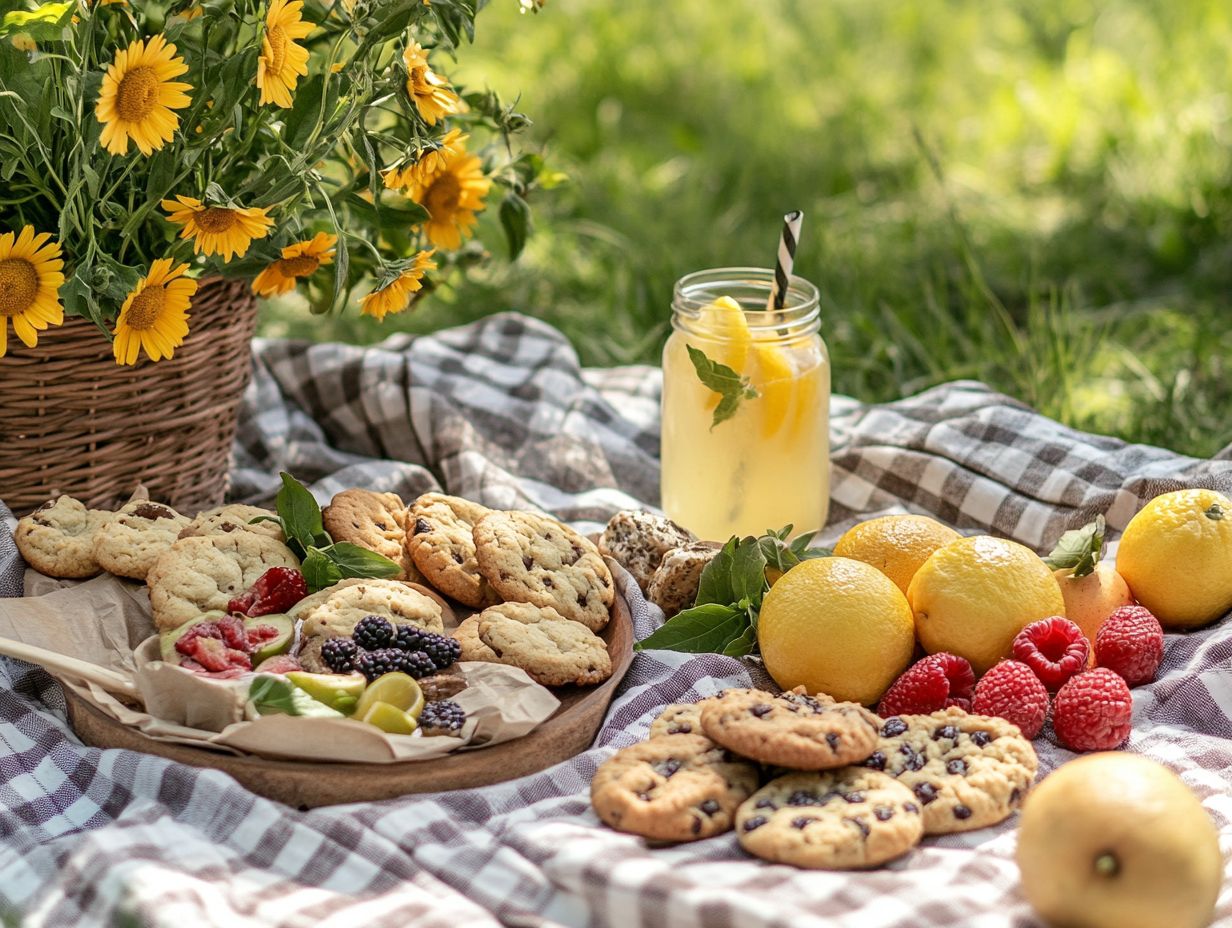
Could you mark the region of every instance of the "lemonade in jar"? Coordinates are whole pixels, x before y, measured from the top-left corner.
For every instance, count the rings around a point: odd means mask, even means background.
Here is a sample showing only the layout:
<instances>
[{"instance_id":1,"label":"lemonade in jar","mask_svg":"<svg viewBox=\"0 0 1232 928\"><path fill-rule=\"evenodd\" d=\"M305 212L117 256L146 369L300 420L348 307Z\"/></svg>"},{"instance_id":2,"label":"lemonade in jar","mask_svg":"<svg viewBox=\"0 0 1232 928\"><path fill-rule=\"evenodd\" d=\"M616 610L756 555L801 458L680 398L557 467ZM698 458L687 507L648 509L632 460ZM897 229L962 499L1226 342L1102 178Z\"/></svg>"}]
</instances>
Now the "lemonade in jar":
<instances>
[{"instance_id":1,"label":"lemonade in jar","mask_svg":"<svg viewBox=\"0 0 1232 928\"><path fill-rule=\"evenodd\" d=\"M676 284L672 308L672 332L663 353L661 505L668 517L706 539L723 541L732 535L756 535L791 523L796 534L823 527L829 502L829 422L830 372L828 352L820 334L819 294L815 286L798 277L790 277L781 308L767 308L775 286L773 270L728 268L702 271L684 277Z\"/></svg>"}]
</instances>

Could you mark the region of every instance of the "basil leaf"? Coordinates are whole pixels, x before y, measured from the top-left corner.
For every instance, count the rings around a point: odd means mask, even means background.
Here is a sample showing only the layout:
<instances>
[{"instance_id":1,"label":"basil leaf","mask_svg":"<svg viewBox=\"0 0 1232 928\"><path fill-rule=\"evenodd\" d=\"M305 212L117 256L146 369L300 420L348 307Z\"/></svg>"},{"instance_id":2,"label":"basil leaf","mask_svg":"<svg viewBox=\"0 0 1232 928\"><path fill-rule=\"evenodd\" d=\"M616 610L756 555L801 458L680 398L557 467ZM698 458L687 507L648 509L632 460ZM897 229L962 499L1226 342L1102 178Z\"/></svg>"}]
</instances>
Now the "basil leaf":
<instances>
[{"instance_id":1,"label":"basil leaf","mask_svg":"<svg viewBox=\"0 0 1232 928\"><path fill-rule=\"evenodd\" d=\"M349 542L337 542L321 550L338 568L344 577L389 578L397 576L402 570L401 565L375 552Z\"/></svg>"},{"instance_id":2,"label":"basil leaf","mask_svg":"<svg viewBox=\"0 0 1232 928\"><path fill-rule=\"evenodd\" d=\"M310 592L315 592L340 582L343 578L342 570L331 558L320 549L314 547L309 549L301 564L300 568Z\"/></svg>"},{"instance_id":3,"label":"basil leaf","mask_svg":"<svg viewBox=\"0 0 1232 928\"><path fill-rule=\"evenodd\" d=\"M731 583L735 600L746 601L754 609L759 608L766 586L765 570L767 563L766 558L757 539L751 537L743 540L736 546L731 565Z\"/></svg>"},{"instance_id":4,"label":"basil leaf","mask_svg":"<svg viewBox=\"0 0 1232 928\"><path fill-rule=\"evenodd\" d=\"M1077 578L1090 575L1103 555L1105 544L1105 534L1106 526L1103 514L1096 516L1095 520L1079 529L1068 531L1063 534L1050 554L1042 560L1053 570L1059 569L1072 568L1071 576Z\"/></svg>"},{"instance_id":5,"label":"basil leaf","mask_svg":"<svg viewBox=\"0 0 1232 928\"><path fill-rule=\"evenodd\" d=\"M732 563L738 540L734 535L704 569L699 582L699 589L694 605L699 606L712 603L730 604L737 598L734 592L731 573Z\"/></svg>"},{"instance_id":6,"label":"basil leaf","mask_svg":"<svg viewBox=\"0 0 1232 928\"><path fill-rule=\"evenodd\" d=\"M283 714L295 716L320 717L344 717L342 713L314 699L305 692L287 681L273 676L260 676L250 686L248 697L260 715Z\"/></svg>"},{"instance_id":7,"label":"basil leaf","mask_svg":"<svg viewBox=\"0 0 1232 928\"><path fill-rule=\"evenodd\" d=\"M755 399L761 394L752 386L750 380L726 365L713 361L702 351L690 345L685 345L698 377L702 384L720 395L721 399L712 416L711 429L735 415L741 403L746 399Z\"/></svg>"},{"instance_id":8,"label":"basil leaf","mask_svg":"<svg viewBox=\"0 0 1232 928\"><path fill-rule=\"evenodd\" d=\"M657 649L693 653L709 653L718 652L747 631L748 618L745 612L728 605L713 603L694 607L679 613L650 635L634 646L638 650Z\"/></svg>"},{"instance_id":9,"label":"basil leaf","mask_svg":"<svg viewBox=\"0 0 1232 928\"><path fill-rule=\"evenodd\" d=\"M288 543L295 542L302 548L301 557L307 554L308 550L318 544L318 536L325 535L320 507L308 489L289 474L281 472L283 486L276 496L276 508Z\"/></svg>"},{"instance_id":10,"label":"basil leaf","mask_svg":"<svg viewBox=\"0 0 1232 928\"><path fill-rule=\"evenodd\" d=\"M756 630L751 624L742 634L732 640L720 652L726 656L741 657L748 655L757 647L757 635Z\"/></svg>"}]
</instances>

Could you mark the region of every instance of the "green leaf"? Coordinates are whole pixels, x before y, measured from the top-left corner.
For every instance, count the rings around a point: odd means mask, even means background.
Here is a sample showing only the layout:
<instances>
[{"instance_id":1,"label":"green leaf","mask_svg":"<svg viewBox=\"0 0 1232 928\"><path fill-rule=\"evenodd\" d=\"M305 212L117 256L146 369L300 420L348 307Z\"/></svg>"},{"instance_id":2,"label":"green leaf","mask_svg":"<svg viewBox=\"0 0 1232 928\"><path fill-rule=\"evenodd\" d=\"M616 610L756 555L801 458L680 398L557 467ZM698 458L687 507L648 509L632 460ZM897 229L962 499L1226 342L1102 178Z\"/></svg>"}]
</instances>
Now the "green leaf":
<instances>
[{"instance_id":1,"label":"green leaf","mask_svg":"<svg viewBox=\"0 0 1232 928\"><path fill-rule=\"evenodd\" d=\"M296 552L302 557L306 555L309 549L316 546L321 536L325 535L320 507L308 489L289 474L282 471L281 476L283 484L276 497L276 507L287 541L298 543L301 550Z\"/></svg>"},{"instance_id":2,"label":"green leaf","mask_svg":"<svg viewBox=\"0 0 1232 928\"><path fill-rule=\"evenodd\" d=\"M341 570L343 577L390 578L398 575L402 570L401 565L375 552L349 542L338 542L322 550Z\"/></svg>"},{"instance_id":3,"label":"green leaf","mask_svg":"<svg viewBox=\"0 0 1232 928\"><path fill-rule=\"evenodd\" d=\"M316 592L336 584L343 579L341 568L328 556L321 549L311 548L303 559L300 568L310 592Z\"/></svg>"},{"instance_id":4,"label":"green leaf","mask_svg":"<svg viewBox=\"0 0 1232 928\"><path fill-rule=\"evenodd\" d=\"M522 197L511 191L504 197L500 207L499 216L508 243L511 261L517 258L523 250L532 227L530 207Z\"/></svg>"},{"instance_id":5,"label":"green leaf","mask_svg":"<svg viewBox=\"0 0 1232 928\"><path fill-rule=\"evenodd\" d=\"M260 715L282 714L307 717L345 717L342 713L314 699L305 692L288 681L274 676L259 676L249 687L248 699Z\"/></svg>"},{"instance_id":6,"label":"green leaf","mask_svg":"<svg viewBox=\"0 0 1232 928\"><path fill-rule=\"evenodd\" d=\"M759 609L767 584L765 576L766 558L757 539L750 537L739 542L733 554L730 571L733 594L737 601L746 603L755 610Z\"/></svg>"},{"instance_id":7,"label":"green leaf","mask_svg":"<svg viewBox=\"0 0 1232 928\"><path fill-rule=\"evenodd\" d=\"M69 24L76 4L71 0L65 2L43 3L33 11L16 10L5 13L0 22L0 38L6 38L12 35L22 33L29 35L36 40L59 40L62 36L62 29Z\"/></svg>"},{"instance_id":8,"label":"green leaf","mask_svg":"<svg viewBox=\"0 0 1232 928\"><path fill-rule=\"evenodd\" d=\"M1053 570L1072 568L1071 575L1074 579L1089 575L1102 558L1105 547L1105 520L1103 515L1097 515L1095 520L1079 529L1068 531L1063 534L1050 554L1042 560Z\"/></svg>"},{"instance_id":9,"label":"green leaf","mask_svg":"<svg viewBox=\"0 0 1232 928\"><path fill-rule=\"evenodd\" d=\"M757 645L757 634L755 626L750 623L743 633L729 642L721 651L723 655L734 657L743 657L753 652Z\"/></svg>"},{"instance_id":10,"label":"green leaf","mask_svg":"<svg viewBox=\"0 0 1232 928\"><path fill-rule=\"evenodd\" d=\"M734 416L743 400L756 398L760 395L747 378L742 376L731 368L707 357L705 353L691 345L686 345L688 353L700 381L707 387L721 396L721 400L713 413L711 429Z\"/></svg>"},{"instance_id":11,"label":"green leaf","mask_svg":"<svg viewBox=\"0 0 1232 928\"><path fill-rule=\"evenodd\" d=\"M699 583L699 589L694 605L698 606L714 603L728 605L736 600L732 578L732 565L736 548L739 542L737 536L732 536L719 552L703 570Z\"/></svg>"},{"instance_id":12,"label":"green leaf","mask_svg":"<svg viewBox=\"0 0 1232 928\"><path fill-rule=\"evenodd\" d=\"M804 533L789 543L787 541L794 527L790 524L778 530L769 530L758 540L768 566L785 573L803 560L831 556L833 552L823 547L810 547L810 543L817 533L816 531Z\"/></svg>"},{"instance_id":13,"label":"green leaf","mask_svg":"<svg viewBox=\"0 0 1232 928\"><path fill-rule=\"evenodd\" d=\"M317 124L321 109L324 90L324 75L317 73L304 82L297 88L292 109L286 120L282 134L285 142L294 151L300 151L307 142ZM331 82L336 86L337 80Z\"/></svg>"},{"instance_id":14,"label":"green leaf","mask_svg":"<svg viewBox=\"0 0 1232 928\"><path fill-rule=\"evenodd\" d=\"M713 603L694 607L679 613L634 647L639 650L655 649L694 653L720 653L731 643L746 633L748 626L748 616L744 611L727 605Z\"/></svg>"}]
</instances>

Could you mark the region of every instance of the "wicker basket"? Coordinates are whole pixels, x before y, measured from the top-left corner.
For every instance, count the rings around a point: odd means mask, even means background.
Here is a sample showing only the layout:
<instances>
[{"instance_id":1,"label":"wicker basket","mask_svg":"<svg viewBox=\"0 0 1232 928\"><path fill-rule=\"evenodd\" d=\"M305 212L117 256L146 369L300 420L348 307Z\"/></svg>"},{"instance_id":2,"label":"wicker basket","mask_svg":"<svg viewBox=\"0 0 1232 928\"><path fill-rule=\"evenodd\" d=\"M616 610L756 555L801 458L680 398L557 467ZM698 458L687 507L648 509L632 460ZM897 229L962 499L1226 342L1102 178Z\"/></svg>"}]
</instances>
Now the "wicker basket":
<instances>
[{"instance_id":1,"label":"wicker basket","mask_svg":"<svg viewBox=\"0 0 1232 928\"><path fill-rule=\"evenodd\" d=\"M144 360L132 367L116 365L106 340L92 323L76 318L42 333L36 349L25 349L10 340L10 352L0 363L0 499L20 516L60 493L73 495L92 507L116 508L143 482L153 497L188 513L220 504L223 499L238 407L251 373L250 341L256 324L256 301L246 283L213 277L202 282L190 311L190 332L172 360L155 363Z\"/></svg>"}]
</instances>

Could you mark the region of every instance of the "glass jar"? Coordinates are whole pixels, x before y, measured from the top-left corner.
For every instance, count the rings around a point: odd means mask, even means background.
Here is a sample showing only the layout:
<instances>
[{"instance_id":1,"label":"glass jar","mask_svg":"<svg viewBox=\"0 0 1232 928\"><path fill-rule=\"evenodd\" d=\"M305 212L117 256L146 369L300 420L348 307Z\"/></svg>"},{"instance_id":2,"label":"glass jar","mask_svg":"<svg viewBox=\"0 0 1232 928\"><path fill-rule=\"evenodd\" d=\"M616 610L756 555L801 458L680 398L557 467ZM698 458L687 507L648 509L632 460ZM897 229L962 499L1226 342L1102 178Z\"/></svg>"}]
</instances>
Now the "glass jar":
<instances>
[{"instance_id":1,"label":"glass jar","mask_svg":"<svg viewBox=\"0 0 1232 928\"><path fill-rule=\"evenodd\" d=\"M815 286L799 277L791 278L783 309L766 309L775 280L771 269L725 268L694 272L676 283L672 307L672 332L663 353L661 506L668 517L707 540L724 541L732 535L755 535L792 523L794 535L825 525L829 503L829 420L830 372L828 351L820 335L819 293ZM744 380L742 395L731 417L714 422L724 395L703 383L688 348L701 350L709 361L730 368Z\"/></svg>"}]
</instances>

